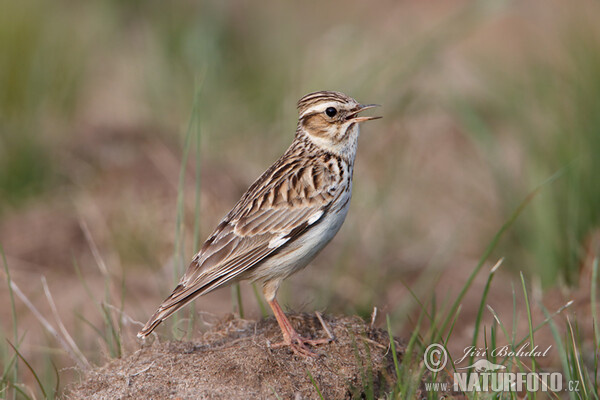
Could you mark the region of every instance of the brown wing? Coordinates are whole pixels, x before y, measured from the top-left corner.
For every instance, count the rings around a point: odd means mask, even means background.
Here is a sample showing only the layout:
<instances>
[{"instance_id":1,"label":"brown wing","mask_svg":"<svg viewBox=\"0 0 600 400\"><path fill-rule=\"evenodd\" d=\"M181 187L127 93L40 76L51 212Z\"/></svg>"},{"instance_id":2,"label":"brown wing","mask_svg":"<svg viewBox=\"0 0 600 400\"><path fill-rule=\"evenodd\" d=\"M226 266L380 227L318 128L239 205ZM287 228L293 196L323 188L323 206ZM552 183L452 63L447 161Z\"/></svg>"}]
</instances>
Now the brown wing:
<instances>
[{"instance_id":1,"label":"brown wing","mask_svg":"<svg viewBox=\"0 0 600 400\"><path fill-rule=\"evenodd\" d=\"M325 163L315 159L310 166L300 164L299 160L288 160L282 158L259 178L249 189L228 215L224 218L196 256L173 292L162 304L137 336L145 337L163 320L198 296L209 292L231 281L250 269L258 265L281 248L301 235L306 229L320 221L326 212L338 190L339 175L330 170Z\"/></svg>"}]
</instances>

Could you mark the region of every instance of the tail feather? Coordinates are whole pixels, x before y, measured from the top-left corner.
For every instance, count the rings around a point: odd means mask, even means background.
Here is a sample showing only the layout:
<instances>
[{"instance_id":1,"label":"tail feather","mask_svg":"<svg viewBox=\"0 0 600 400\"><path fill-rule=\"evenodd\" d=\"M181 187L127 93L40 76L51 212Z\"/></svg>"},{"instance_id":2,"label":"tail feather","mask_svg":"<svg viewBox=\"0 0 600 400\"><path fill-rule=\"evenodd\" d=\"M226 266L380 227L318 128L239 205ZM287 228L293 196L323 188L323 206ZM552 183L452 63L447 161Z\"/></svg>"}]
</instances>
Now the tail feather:
<instances>
[{"instance_id":1,"label":"tail feather","mask_svg":"<svg viewBox=\"0 0 600 400\"><path fill-rule=\"evenodd\" d=\"M195 273L198 266L196 260L191 264L188 270L178 285L173 291L170 296L166 298L158 309L142 329L137 334L138 338L143 338L147 336L164 320L199 296L210 292L215 289L236 279L246 270L261 261L275 250L269 248L265 245L261 248L252 250L245 253L232 259L235 264L243 263L243 268L227 265L221 269L218 274L211 271L205 274L201 272L198 276L189 277ZM249 257L255 258L248 261ZM257 251L262 250L264 254Z\"/></svg>"},{"instance_id":2,"label":"tail feather","mask_svg":"<svg viewBox=\"0 0 600 400\"><path fill-rule=\"evenodd\" d=\"M158 309L141 330L137 334L138 338L143 338L149 335L159 324L181 308L183 307L200 295L203 294L202 287L197 290L191 292L173 304L171 301L175 295L180 294L181 290L180 284L173 292L161 305Z\"/></svg>"}]
</instances>

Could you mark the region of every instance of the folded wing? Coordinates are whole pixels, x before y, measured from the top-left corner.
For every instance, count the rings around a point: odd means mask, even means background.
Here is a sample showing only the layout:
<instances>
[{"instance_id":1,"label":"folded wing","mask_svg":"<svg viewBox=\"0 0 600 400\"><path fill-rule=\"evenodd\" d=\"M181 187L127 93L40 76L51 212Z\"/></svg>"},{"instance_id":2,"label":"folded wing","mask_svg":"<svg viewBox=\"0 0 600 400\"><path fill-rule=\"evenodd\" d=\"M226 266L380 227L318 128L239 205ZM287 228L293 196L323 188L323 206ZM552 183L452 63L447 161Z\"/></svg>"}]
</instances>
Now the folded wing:
<instances>
[{"instance_id":1,"label":"folded wing","mask_svg":"<svg viewBox=\"0 0 600 400\"><path fill-rule=\"evenodd\" d=\"M310 167L282 159L262 175L250 188L229 214L225 217L194 258L178 285L138 334L139 338L146 336L162 321L194 299L234 280L266 260L280 249L300 236L309 228L320 221L337 194L337 181L334 174L329 171L325 165L317 163Z\"/></svg>"}]
</instances>

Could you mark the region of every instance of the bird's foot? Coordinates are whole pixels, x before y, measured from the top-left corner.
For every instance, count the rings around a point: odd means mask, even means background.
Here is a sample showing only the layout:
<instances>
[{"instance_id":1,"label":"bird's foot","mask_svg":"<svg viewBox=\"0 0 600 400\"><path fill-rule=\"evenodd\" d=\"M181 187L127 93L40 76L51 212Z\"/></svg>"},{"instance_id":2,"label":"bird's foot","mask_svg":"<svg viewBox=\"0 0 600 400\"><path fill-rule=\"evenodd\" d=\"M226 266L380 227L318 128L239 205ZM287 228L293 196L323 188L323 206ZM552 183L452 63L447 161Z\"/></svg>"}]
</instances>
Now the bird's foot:
<instances>
[{"instance_id":1,"label":"bird's foot","mask_svg":"<svg viewBox=\"0 0 600 400\"><path fill-rule=\"evenodd\" d=\"M313 357L315 358L321 355L311 350L308 346L316 346L329 343L334 340L332 338L314 339L305 338L299 335L296 331L292 331L288 337L284 337L284 341L279 343L273 344L270 346L273 348L277 348L287 346L291 348L294 354L306 357Z\"/></svg>"},{"instance_id":2,"label":"bird's foot","mask_svg":"<svg viewBox=\"0 0 600 400\"><path fill-rule=\"evenodd\" d=\"M275 299L269 301L269 304L272 308L283 335L283 342L271 345L272 348L276 348L285 346L289 346L296 355L307 357L317 357L320 355L308 349L307 345L314 346L331 342L335 339L332 332L323 319L320 313L317 312L316 315L329 338L321 339L310 339L300 336L295 330L281 309L281 308Z\"/></svg>"}]
</instances>

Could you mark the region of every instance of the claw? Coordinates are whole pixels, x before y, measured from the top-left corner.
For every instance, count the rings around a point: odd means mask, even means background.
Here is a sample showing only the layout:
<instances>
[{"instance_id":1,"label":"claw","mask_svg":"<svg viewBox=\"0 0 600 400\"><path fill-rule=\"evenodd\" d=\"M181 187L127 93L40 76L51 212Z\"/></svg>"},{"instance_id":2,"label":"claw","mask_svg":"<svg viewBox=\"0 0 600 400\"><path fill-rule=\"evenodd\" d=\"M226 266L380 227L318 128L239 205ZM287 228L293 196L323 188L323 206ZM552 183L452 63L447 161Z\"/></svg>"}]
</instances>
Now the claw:
<instances>
[{"instance_id":1,"label":"claw","mask_svg":"<svg viewBox=\"0 0 600 400\"><path fill-rule=\"evenodd\" d=\"M309 349L307 345L314 346L325 344L332 342L332 338L314 339L309 339L301 336L294 331L290 337L289 341L285 341L270 345L273 348L278 348L288 346L291 348L294 354L307 357L312 357L316 358L322 355Z\"/></svg>"},{"instance_id":2,"label":"claw","mask_svg":"<svg viewBox=\"0 0 600 400\"><path fill-rule=\"evenodd\" d=\"M326 331L329 337L321 339L311 339L302 337L296 332L276 301L274 300L269 302L269 303L280 326L283 336L283 342L277 343L270 346L273 348L277 348L287 346L291 348L294 354L306 357L318 357L321 355L310 350L307 345L312 346L316 346L332 342L334 338L327 326L326 326L318 313L317 314L321 323Z\"/></svg>"}]
</instances>

